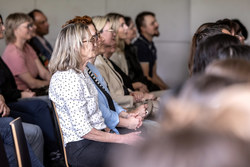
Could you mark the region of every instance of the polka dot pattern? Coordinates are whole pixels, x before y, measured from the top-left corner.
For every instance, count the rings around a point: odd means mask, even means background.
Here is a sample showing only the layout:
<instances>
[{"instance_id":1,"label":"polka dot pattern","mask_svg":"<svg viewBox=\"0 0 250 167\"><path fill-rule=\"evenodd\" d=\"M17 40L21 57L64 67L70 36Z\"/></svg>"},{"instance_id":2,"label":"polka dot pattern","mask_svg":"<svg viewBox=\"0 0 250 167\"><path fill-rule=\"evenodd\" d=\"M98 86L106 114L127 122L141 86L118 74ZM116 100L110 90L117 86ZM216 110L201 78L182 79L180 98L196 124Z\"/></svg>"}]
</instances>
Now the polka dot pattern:
<instances>
[{"instance_id":1,"label":"polka dot pattern","mask_svg":"<svg viewBox=\"0 0 250 167\"><path fill-rule=\"evenodd\" d=\"M106 128L102 114L98 106L98 96L97 91L90 78L86 71L82 72L77 72L73 69L66 71L59 71L54 74L51 79L49 91L49 95L50 99L54 102L58 113L60 123L63 133L64 140L64 144L70 142L82 140L82 137L86 134L90 132L92 128L101 129Z\"/></svg>"}]
</instances>

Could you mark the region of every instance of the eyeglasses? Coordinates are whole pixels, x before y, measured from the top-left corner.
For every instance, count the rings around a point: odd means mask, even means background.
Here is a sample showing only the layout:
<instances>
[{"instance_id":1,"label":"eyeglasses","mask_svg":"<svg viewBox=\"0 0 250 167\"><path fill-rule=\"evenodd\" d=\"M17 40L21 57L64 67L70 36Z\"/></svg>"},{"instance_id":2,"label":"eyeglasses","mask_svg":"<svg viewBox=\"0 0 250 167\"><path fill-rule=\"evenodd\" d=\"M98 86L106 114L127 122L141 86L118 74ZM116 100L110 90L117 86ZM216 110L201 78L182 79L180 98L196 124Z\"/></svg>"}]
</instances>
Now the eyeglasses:
<instances>
[{"instance_id":1,"label":"eyeglasses","mask_svg":"<svg viewBox=\"0 0 250 167\"><path fill-rule=\"evenodd\" d=\"M98 40L99 36L100 35L96 34L94 35L89 39L91 40L84 40L82 41L83 43L88 42L90 42L95 46Z\"/></svg>"},{"instance_id":2,"label":"eyeglasses","mask_svg":"<svg viewBox=\"0 0 250 167\"><path fill-rule=\"evenodd\" d=\"M33 23L29 23L28 25L27 23L27 26L24 27L28 29L34 28L33 27L34 24Z\"/></svg>"},{"instance_id":3,"label":"eyeglasses","mask_svg":"<svg viewBox=\"0 0 250 167\"><path fill-rule=\"evenodd\" d=\"M99 35L100 34L104 32L113 32L115 31L111 28L107 30L100 29L102 30L99 31Z\"/></svg>"}]
</instances>

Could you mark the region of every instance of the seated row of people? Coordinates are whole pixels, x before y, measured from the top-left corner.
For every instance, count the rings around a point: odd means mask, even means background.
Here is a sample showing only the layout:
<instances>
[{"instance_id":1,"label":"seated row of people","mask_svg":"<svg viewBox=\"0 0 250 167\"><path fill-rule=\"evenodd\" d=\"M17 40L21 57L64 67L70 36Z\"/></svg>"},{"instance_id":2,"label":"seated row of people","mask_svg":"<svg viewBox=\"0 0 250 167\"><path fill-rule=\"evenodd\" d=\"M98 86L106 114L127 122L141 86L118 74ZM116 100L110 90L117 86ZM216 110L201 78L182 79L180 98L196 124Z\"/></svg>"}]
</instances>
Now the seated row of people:
<instances>
[{"instance_id":1,"label":"seated row of people","mask_svg":"<svg viewBox=\"0 0 250 167\"><path fill-rule=\"evenodd\" d=\"M79 115L70 114L70 119L66 121L68 116L63 115L57 100L53 95L53 82L50 83L50 75L46 68L42 65L33 49L29 46L28 42L34 35L35 26L29 16L23 13L15 13L8 16L6 20L6 30L7 46L2 57L5 62L1 61L1 66L3 73L1 88L3 88L3 93L12 103L7 103L11 108L21 110L21 112L12 112L11 116L16 117L21 116L25 122L31 122L40 126L44 134L46 149L51 153L57 152L57 147L54 130L50 116L48 104L45 103L38 99L34 100L35 93L31 89L41 88L50 84L50 97L55 103L59 114L60 122L64 122L67 124L62 126L65 140L65 144L68 142L67 137L68 133L74 133L67 130L72 126L77 129L77 125L73 123L79 121L87 125L85 129L89 135L81 134L80 138L99 140L103 140L97 136L93 138L92 135L102 132L96 132L95 128L100 129L98 126L92 124L92 121L102 122L100 127L107 127L113 132L118 134L107 135L111 137L110 141L121 143L131 144L142 139L137 135L141 132L134 132L124 135L119 135L119 133L125 133L124 129L117 130L116 127L125 127L128 129L136 129L141 127L143 119L150 114L153 109L157 110L157 101L154 100L154 95L147 93L147 90L140 90L143 92L133 92L134 88L131 86L131 90L127 88L123 81L130 78L118 67L114 68L115 64L108 64L110 69L119 80L117 83L108 82L107 77L102 78L101 74L94 65L88 62L94 63L95 55L112 55L116 48L116 43L114 39L116 36L111 26L116 23L111 23L108 17L95 17L104 25L96 25L99 29L101 36L99 36L94 24L92 23L91 18L86 16L74 19L66 23L62 31L71 25L71 32L77 27L77 39L81 38L91 38L87 41L81 40L76 46L80 45L80 56L85 55L89 58L83 60L78 58L76 60L72 57L74 64L67 64L68 58L63 61L63 58L59 58L59 54L68 53L71 48L61 48L56 48L50 63L50 67L59 66L57 70L62 71L72 69L76 72L80 72L84 73L85 79L86 75L89 79L81 81L88 83L83 92L82 89L74 91L68 86L72 83L72 78L69 78L69 83L65 81L63 89L59 86L60 89L55 96L63 100L64 92L70 96L75 96L75 93L84 97L81 102L83 108L77 112L84 112L85 119L72 120L72 117L77 118ZM90 111L98 113L99 116L93 120L89 120ZM114 89L110 89L115 83L120 89L116 89L122 98L113 98L118 95ZM78 163L79 159L75 162L75 156L71 154L71 164ZM69 100L66 96L64 105L68 106ZM33 98L26 101L20 101L19 98ZM96 162L98 167L103 165L103 161ZM69 137L69 141L79 139L79 136L73 138ZM90 84L90 76L96 87ZM123 107L118 105L114 100L118 100ZM75 113L70 107L66 111ZM128 103L126 100L126 95L130 96ZM125 106L130 109L129 114L124 107ZM77 40L72 40L73 37L67 40L77 42ZM63 91L66 87L70 88L68 91ZM83 47L85 42L89 47ZM82 70L87 65L88 70ZM50 68L52 74L56 73ZM1 27L2 33L5 27ZM96 88L99 92L97 97ZM14 93L10 94L9 89ZM93 45L92 50L89 45ZM132 81L127 82L132 85ZM89 95L94 97L89 99ZM75 52L70 54L74 56ZM55 85L58 86L58 80ZM77 101L73 100L74 104ZM93 163L90 158L90 163ZM66 46L65 44L59 46ZM109 74L102 74L106 76ZM72 151L74 149L72 144ZM70 77L70 75L65 76Z\"/></svg>"}]
</instances>

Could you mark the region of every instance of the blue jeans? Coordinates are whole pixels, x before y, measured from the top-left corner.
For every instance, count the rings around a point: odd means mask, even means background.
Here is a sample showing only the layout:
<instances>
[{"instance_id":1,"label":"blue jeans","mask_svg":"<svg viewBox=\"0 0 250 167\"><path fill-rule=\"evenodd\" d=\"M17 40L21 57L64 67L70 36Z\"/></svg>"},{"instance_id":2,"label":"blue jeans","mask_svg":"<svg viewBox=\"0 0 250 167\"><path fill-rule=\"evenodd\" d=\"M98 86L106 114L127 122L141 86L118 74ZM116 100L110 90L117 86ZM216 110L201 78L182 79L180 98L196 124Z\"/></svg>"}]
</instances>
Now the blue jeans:
<instances>
[{"instance_id":1,"label":"blue jeans","mask_svg":"<svg viewBox=\"0 0 250 167\"><path fill-rule=\"evenodd\" d=\"M15 153L13 140L11 130L9 123L14 119L7 117L2 118L1 116L0 121L0 134L4 144L5 150L9 163L10 167L16 167L17 165L16 157ZM32 166L35 167L44 167L35 155L30 147L29 143L28 145L27 143L28 147L31 161Z\"/></svg>"},{"instance_id":2,"label":"blue jeans","mask_svg":"<svg viewBox=\"0 0 250 167\"><path fill-rule=\"evenodd\" d=\"M12 118L21 117L22 121L25 122L38 125L41 129L43 133L44 137L44 141L46 150L48 150L48 152L53 152L58 150L57 140L56 137L54 127L51 116L49 108L46 102L43 101L38 99L35 99L31 100L27 100L10 103L7 104L11 110L10 115Z\"/></svg>"}]
</instances>

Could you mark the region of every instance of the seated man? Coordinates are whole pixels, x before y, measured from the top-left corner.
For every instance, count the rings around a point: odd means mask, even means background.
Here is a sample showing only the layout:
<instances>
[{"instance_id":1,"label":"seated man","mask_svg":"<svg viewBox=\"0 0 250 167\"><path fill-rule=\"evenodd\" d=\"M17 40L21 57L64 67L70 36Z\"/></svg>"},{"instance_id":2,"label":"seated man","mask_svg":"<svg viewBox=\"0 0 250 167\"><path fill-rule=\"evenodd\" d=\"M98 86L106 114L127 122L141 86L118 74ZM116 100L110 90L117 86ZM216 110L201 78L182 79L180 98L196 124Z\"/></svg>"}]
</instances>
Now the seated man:
<instances>
[{"instance_id":1,"label":"seated man","mask_svg":"<svg viewBox=\"0 0 250 167\"><path fill-rule=\"evenodd\" d=\"M35 9L28 14L33 20L37 28L36 31L36 36L31 39L29 43L33 48L36 52L39 57L39 58L44 66L47 67L49 61L52 53L53 49L49 42L44 38L44 35L47 35L49 31L49 26L47 18L42 11L38 10L39 9Z\"/></svg>"},{"instance_id":2,"label":"seated man","mask_svg":"<svg viewBox=\"0 0 250 167\"><path fill-rule=\"evenodd\" d=\"M153 41L153 37L158 36L159 36L159 32L158 29L159 25L155 17L155 14L151 12L143 12L139 14L138 14L136 18L136 24L139 34L140 32L140 36L134 43L138 50L137 54L144 74L147 78L155 84L162 90L168 89L168 85L164 83L162 79L158 76L156 69L157 69L156 58L157 60L157 55L156 48Z\"/></svg>"}]
</instances>

